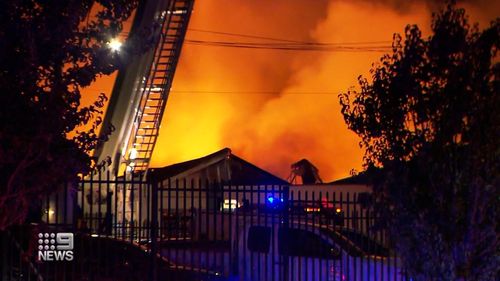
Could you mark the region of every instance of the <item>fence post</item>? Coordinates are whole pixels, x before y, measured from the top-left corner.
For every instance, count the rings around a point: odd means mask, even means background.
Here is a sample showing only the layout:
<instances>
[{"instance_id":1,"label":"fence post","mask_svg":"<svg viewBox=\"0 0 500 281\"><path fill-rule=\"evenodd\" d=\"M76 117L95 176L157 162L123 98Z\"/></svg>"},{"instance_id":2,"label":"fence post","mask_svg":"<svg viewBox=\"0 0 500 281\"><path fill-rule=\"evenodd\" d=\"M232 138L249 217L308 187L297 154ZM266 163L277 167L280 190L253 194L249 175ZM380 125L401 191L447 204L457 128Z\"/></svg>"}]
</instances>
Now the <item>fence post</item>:
<instances>
[{"instance_id":1,"label":"fence post","mask_svg":"<svg viewBox=\"0 0 500 281\"><path fill-rule=\"evenodd\" d=\"M158 184L153 175L154 171L152 168L148 173L147 177L148 181L147 185L151 185L151 210L150 233L150 265L149 280L154 281L158 281L158 270L157 259L158 247L157 243L158 221Z\"/></svg>"},{"instance_id":2,"label":"fence post","mask_svg":"<svg viewBox=\"0 0 500 281\"><path fill-rule=\"evenodd\" d=\"M289 213L291 205L290 201L289 193L290 195L290 189L289 185L286 185L282 187L283 208L282 213L283 211L283 228L288 229L289 227L290 221ZM289 265L290 259L288 255L280 255L281 259L281 263L283 272L282 276L285 281L289 280Z\"/></svg>"}]
</instances>

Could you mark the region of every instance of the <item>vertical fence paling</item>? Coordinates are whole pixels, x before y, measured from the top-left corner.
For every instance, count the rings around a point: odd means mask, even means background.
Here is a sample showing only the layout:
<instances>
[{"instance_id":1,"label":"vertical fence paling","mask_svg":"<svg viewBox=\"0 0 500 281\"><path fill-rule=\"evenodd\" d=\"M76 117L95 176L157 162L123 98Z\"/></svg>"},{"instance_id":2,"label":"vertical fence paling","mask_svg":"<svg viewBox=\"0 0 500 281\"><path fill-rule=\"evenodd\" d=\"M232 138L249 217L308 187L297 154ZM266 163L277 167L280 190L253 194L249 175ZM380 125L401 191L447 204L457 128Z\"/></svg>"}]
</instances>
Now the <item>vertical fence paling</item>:
<instances>
[{"instance_id":1,"label":"vertical fence paling","mask_svg":"<svg viewBox=\"0 0 500 281\"><path fill-rule=\"evenodd\" d=\"M150 264L150 276L149 280L154 281L158 280L157 268L158 268L157 260L158 248L158 210L159 212L158 205L158 182L153 179L151 182L151 190L152 194L151 199L152 199L151 204L151 219L150 250L150 255L151 259Z\"/></svg>"}]
</instances>

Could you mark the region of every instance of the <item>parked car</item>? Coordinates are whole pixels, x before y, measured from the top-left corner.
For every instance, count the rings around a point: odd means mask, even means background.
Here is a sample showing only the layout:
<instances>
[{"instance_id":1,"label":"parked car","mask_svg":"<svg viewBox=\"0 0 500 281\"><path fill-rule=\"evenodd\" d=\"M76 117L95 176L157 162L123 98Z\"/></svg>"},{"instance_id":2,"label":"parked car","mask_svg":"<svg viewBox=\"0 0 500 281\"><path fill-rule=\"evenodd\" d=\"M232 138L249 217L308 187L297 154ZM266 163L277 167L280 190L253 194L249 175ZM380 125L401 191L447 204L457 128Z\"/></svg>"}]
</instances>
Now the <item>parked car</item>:
<instances>
[{"instance_id":1,"label":"parked car","mask_svg":"<svg viewBox=\"0 0 500 281\"><path fill-rule=\"evenodd\" d=\"M310 223L291 221L287 223L277 216L270 216L263 218L245 218L234 222L232 231L231 258L234 266L230 280L244 281L269 281L274 280L297 281L366 281L405 280L397 264L398 260L391 256L390 250L366 235L344 227L327 227Z\"/></svg>"}]
</instances>

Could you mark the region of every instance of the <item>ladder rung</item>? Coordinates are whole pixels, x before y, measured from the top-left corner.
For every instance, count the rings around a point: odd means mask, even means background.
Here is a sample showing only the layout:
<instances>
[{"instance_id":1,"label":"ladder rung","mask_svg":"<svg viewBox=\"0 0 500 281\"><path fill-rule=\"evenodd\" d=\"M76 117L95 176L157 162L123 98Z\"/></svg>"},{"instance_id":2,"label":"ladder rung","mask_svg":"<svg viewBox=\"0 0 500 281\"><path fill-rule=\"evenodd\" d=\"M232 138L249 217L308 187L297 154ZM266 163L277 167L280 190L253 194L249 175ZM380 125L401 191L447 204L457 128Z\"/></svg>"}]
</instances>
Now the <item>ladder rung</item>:
<instances>
[{"instance_id":1,"label":"ladder rung","mask_svg":"<svg viewBox=\"0 0 500 281\"><path fill-rule=\"evenodd\" d=\"M143 113L142 116L147 118L148 117L157 115L154 113ZM152 120L144 119L144 121L154 121Z\"/></svg>"},{"instance_id":2,"label":"ladder rung","mask_svg":"<svg viewBox=\"0 0 500 281\"><path fill-rule=\"evenodd\" d=\"M136 158L132 161L136 162L134 161L147 161L150 159L148 158ZM135 165L137 166L137 165L141 163L136 163Z\"/></svg>"},{"instance_id":3,"label":"ladder rung","mask_svg":"<svg viewBox=\"0 0 500 281\"><path fill-rule=\"evenodd\" d=\"M173 67L170 65L157 65L157 66L155 70L156 71L164 71L169 70Z\"/></svg>"},{"instance_id":4,"label":"ladder rung","mask_svg":"<svg viewBox=\"0 0 500 281\"><path fill-rule=\"evenodd\" d=\"M162 104L161 99L153 100L148 99L146 100L147 104L144 106L148 107L155 106Z\"/></svg>"},{"instance_id":5,"label":"ladder rung","mask_svg":"<svg viewBox=\"0 0 500 281\"><path fill-rule=\"evenodd\" d=\"M151 127L140 127L138 128L145 129L155 129L157 128ZM149 126L148 124L147 126Z\"/></svg>"},{"instance_id":6,"label":"ladder rung","mask_svg":"<svg viewBox=\"0 0 500 281\"><path fill-rule=\"evenodd\" d=\"M184 23L180 22L173 23L171 20L170 22L166 22L164 26L165 30L173 30L173 28L180 28L184 26ZM182 21L182 17L177 17L177 19Z\"/></svg>"},{"instance_id":7,"label":"ladder rung","mask_svg":"<svg viewBox=\"0 0 500 281\"><path fill-rule=\"evenodd\" d=\"M148 121L149 124L154 124L155 122L155 120L146 120L144 121Z\"/></svg>"},{"instance_id":8,"label":"ladder rung","mask_svg":"<svg viewBox=\"0 0 500 281\"><path fill-rule=\"evenodd\" d=\"M184 29L186 29L181 25L177 26L170 26L166 29L164 31L163 36L165 39L164 44L170 44L174 45L178 42L181 37L181 30Z\"/></svg>"},{"instance_id":9,"label":"ladder rung","mask_svg":"<svg viewBox=\"0 0 500 281\"><path fill-rule=\"evenodd\" d=\"M145 129L153 129L156 127L141 127L141 126L138 128ZM148 126L149 126L149 125L148 124Z\"/></svg>"},{"instance_id":10,"label":"ladder rung","mask_svg":"<svg viewBox=\"0 0 500 281\"><path fill-rule=\"evenodd\" d=\"M158 65L172 65L175 63L168 61L170 62L160 62L156 64Z\"/></svg>"},{"instance_id":11,"label":"ladder rung","mask_svg":"<svg viewBox=\"0 0 500 281\"><path fill-rule=\"evenodd\" d=\"M160 98L155 98L154 100L150 99L147 99L147 102L150 104L156 105L157 104L162 104L159 102L163 100Z\"/></svg>"},{"instance_id":12,"label":"ladder rung","mask_svg":"<svg viewBox=\"0 0 500 281\"><path fill-rule=\"evenodd\" d=\"M143 135L144 134L147 132L149 134L151 134L151 131L144 131ZM149 128L152 129L157 129L155 128ZM137 135L139 135L138 133Z\"/></svg>"},{"instance_id":13,"label":"ladder rung","mask_svg":"<svg viewBox=\"0 0 500 281\"><path fill-rule=\"evenodd\" d=\"M175 44L180 37L178 33L179 32L174 32L176 33L167 33L163 34L170 40L165 41L164 44L170 44L175 45Z\"/></svg>"},{"instance_id":14,"label":"ladder rung","mask_svg":"<svg viewBox=\"0 0 500 281\"><path fill-rule=\"evenodd\" d=\"M170 72L170 69L167 69L163 70L156 70L155 73L163 73Z\"/></svg>"},{"instance_id":15,"label":"ladder rung","mask_svg":"<svg viewBox=\"0 0 500 281\"><path fill-rule=\"evenodd\" d=\"M155 71L164 70L168 70L173 67L170 65L165 64L161 65L159 65L157 64L155 69L154 69Z\"/></svg>"}]
</instances>

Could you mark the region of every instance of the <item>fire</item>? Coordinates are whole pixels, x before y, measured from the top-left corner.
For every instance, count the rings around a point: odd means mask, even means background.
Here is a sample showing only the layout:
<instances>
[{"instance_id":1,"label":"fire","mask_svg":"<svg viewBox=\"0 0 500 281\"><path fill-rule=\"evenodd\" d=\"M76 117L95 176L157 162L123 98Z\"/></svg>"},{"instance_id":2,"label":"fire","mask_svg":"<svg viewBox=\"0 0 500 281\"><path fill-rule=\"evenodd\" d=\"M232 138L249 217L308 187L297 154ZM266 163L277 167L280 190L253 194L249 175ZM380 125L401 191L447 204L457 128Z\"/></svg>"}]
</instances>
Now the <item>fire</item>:
<instances>
[{"instance_id":1,"label":"fire","mask_svg":"<svg viewBox=\"0 0 500 281\"><path fill-rule=\"evenodd\" d=\"M361 73L366 74L372 62L380 57L382 53L290 52L261 50L227 49L186 44L179 64L159 141L153 157L153 166L159 166L198 157L229 146L234 153L282 177L288 176L291 164L302 158L307 158L318 167L323 178L327 181L348 175L351 169L361 169L363 151L358 146L359 138L347 129L340 112L338 94L356 83L356 77ZM270 37L312 42L358 42L390 40L394 31L401 31L404 26L416 18L427 20L425 9L418 9L419 13L402 16L397 11L364 3L337 2L309 4L304 1L293 1L295 8L288 5L267 6L265 11L249 7L257 4L221 5L211 1L198 1L190 27L244 34L261 34ZM249 42L256 39L217 36L190 31L186 37L210 40L229 40ZM296 12L307 8L307 19L302 19ZM232 10L214 13L214 5ZM224 21L215 20L224 14Z\"/></svg>"},{"instance_id":2,"label":"fire","mask_svg":"<svg viewBox=\"0 0 500 281\"><path fill-rule=\"evenodd\" d=\"M347 176L351 169L361 169L363 151L358 146L359 138L348 130L340 113L338 94L357 84L357 77L361 74L367 76L372 63L377 61L383 53L369 52L310 52L234 49L185 44L179 64L151 164L154 168L206 155L224 147L230 147L234 153L284 178L289 175L291 163L306 157L319 168L321 177L327 181ZM428 35L430 20L430 10L435 7L423 1L290 1L286 0L272 1L203 0L196 3L187 37L192 39L249 42L265 40L199 32L195 29L223 31L233 33L257 35L307 42L349 42L390 41L394 32L402 32L408 23L418 24ZM474 20L485 24L495 16L494 11L500 10L489 7L487 1L471 4L465 3L465 7ZM100 88L110 89L108 78L105 87L100 83Z\"/></svg>"}]
</instances>

